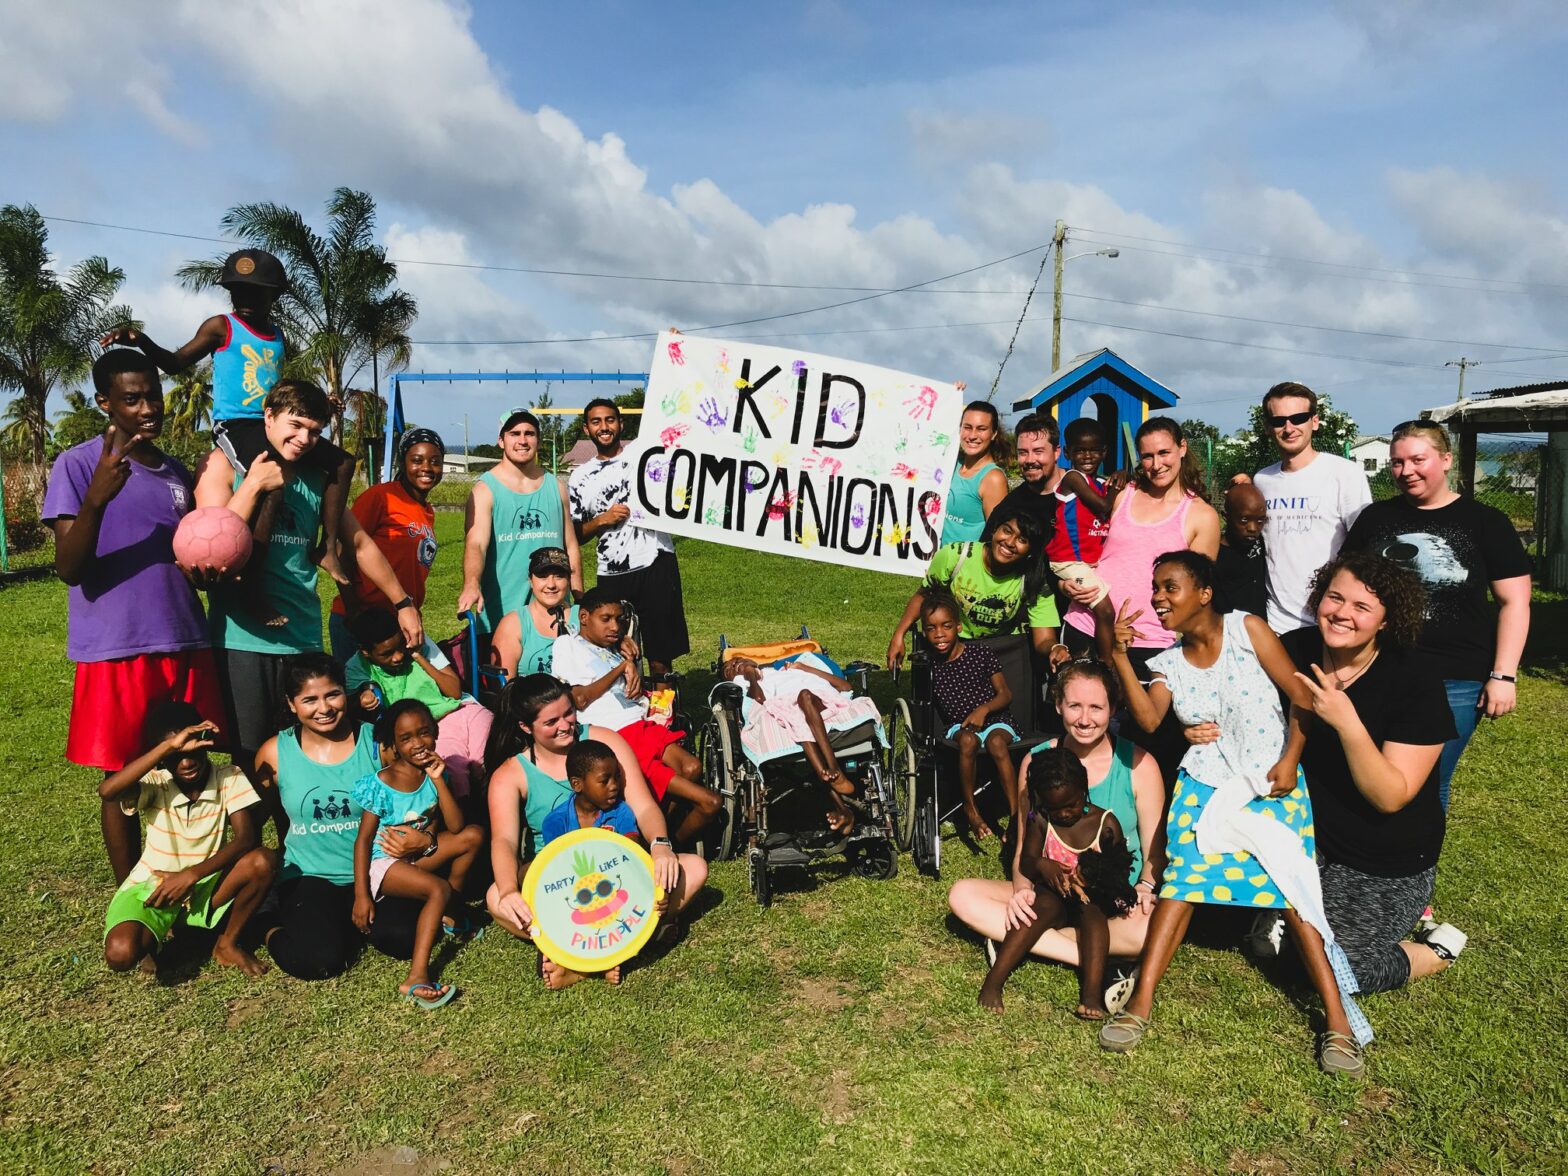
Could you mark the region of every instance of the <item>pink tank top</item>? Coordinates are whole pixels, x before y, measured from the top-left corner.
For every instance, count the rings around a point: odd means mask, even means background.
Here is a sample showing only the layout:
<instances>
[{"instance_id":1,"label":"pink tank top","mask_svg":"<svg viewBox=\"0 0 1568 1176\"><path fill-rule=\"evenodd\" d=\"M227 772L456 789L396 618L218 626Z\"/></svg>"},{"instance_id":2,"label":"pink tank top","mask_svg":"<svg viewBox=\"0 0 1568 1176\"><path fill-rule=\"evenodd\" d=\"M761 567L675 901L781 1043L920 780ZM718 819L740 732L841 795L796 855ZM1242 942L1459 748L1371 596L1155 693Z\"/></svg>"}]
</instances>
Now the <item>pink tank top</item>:
<instances>
[{"instance_id":1,"label":"pink tank top","mask_svg":"<svg viewBox=\"0 0 1568 1176\"><path fill-rule=\"evenodd\" d=\"M1164 553L1186 548L1184 521L1193 498L1187 494L1175 511L1162 522L1147 525L1133 520L1129 511L1136 492L1129 490L1118 497L1096 571L1109 587L1109 596L1113 609L1119 611L1124 601L1131 601L1134 610L1143 610L1135 624L1135 647L1163 649L1175 644L1178 635L1161 627L1151 606L1151 578L1155 559ZM1094 633L1094 616L1087 608L1075 602L1069 608L1065 623L1086 634Z\"/></svg>"},{"instance_id":2,"label":"pink tank top","mask_svg":"<svg viewBox=\"0 0 1568 1176\"><path fill-rule=\"evenodd\" d=\"M1107 809L1102 815L1093 840L1086 846L1080 849L1068 845L1056 832L1054 826L1047 821L1045 848L1046 857L1070 871L1076 868L1082 854L1099 850L1099 843L1106 819L1111 814Z\"/></svg>"}]
</instances>

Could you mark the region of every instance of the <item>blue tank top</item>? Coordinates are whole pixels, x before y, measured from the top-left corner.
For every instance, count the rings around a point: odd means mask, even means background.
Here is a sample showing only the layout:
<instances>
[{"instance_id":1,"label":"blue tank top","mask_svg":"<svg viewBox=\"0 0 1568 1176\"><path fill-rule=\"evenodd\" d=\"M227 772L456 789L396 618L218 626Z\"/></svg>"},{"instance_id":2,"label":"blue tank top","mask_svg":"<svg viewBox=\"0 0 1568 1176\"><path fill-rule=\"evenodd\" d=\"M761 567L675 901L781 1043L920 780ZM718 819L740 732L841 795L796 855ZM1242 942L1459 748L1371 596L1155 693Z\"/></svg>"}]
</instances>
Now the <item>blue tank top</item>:
<instances>
[{"instance_id":1,"label":"blue tank top","mask_svg":"<svg viewBox=\"0 0 1568 1176\"><path fill-rule=\"evenodd\" d=\"M321 878L337 885L350 885L354 882L353 851L360 824L360 807L351 800L355 785L365 775L377 772L382 764L371 724L360 725L352 752L339 764L320 764L308 758L299 746L297 730L289 727L278 735L278 796L290 824L280 876L285 879L302 875Z\"/></svg>"},{"instance_id":2,"label":"blue tank top","mask_svg":"<svg viewBox=\"0 0 1568 1176\"><path fill-rule=\"evenodd\" d=\"M558 479L547 473L536 490L522 494L508 488L488 470L480 479L492 493L492 533L480 581L485 627L492 632L506 614L523 608L530 594L528 566L532 552L543 547L564 547L564 516Z\"/></svg>"},{"instance_id":3,"label":"blue tank top","mask_svg":"<svg viewBox=\"0 0 1568 1176\"><path fill-rule=\"evenodd\" d=\"M945 505L944 526L941 537L941 544L976 541L981 538L986 518L985 510L979 494L980 483L990 470L998 468L995 462L986 461L972 475L966 476L961 473L961 467L955 465Z\"/></svg>"},{"instance_id":4,"label":"blue tank top","mask_svg":"<svg viewBox=\"0 0 1568 1176\"><path fill-rule=\"evenodd\" d=\"M515 757L522 768L527 785L527 794L524 805L524 818L527 829L527 839L530 846L542 831L545 819L555 808L572 795L570 781L553 778L542 769L525 752ZM589 739L589 724L578 723L577 742Z\"/></svg>"},{"instance_id":5,"label":"blue tank top","mask_svg":"<svg viewBox=\"0 0 1568 1176\"><path fill-rule=\"evenodd\" d=\"M263 401L278 381L284 353L284 342L280 331L268 337L254 332L237 315L227 314L228 340L213 353L213 420L260 419L263 414Z\"/></svg>"}]
</instances>

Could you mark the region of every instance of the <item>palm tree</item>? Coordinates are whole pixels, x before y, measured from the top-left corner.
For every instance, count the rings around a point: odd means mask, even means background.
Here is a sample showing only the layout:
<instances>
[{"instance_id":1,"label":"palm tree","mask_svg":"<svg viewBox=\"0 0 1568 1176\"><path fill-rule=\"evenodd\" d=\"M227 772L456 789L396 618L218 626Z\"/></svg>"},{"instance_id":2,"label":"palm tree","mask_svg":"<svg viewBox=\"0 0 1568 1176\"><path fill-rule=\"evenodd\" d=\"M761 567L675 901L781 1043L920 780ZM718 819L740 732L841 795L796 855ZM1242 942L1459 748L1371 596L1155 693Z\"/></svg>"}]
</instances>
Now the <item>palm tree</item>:
<instances>
[{"instance_id":1,"label":"palm tree","mask_svg":"<svg viewBox=\"0 0 1568 1176\"><path fill-rule=\"evenodd\" d=\"M375 240L375 202L368 194L340 186L327 203L328 227L325 237L317 233L297 211L269 202L238 205L228 210L221 222L226 233L247 245L262 248L280 257L290 281L274 312L293 350L288 367L317 377L336 405L333 436L341 441L346 391L367 363L376 364L383 358L405 365L411 344L407 333L417 315L417 304L411 295L394 287L398 270ZM197 291L216 285L222 272L222 258L189 262L177 272L186 286Z\"/></svg>"},{"instance_id":2,"label":"palm tree","mask_svg":"<svg viewBox=\"0 0 1568 1176\"><path fill-rule=\"evenodd\" d=\"M104 432L107 421L105 415L81 389L71 389L64 393L66 408L56 415L49 448L59 452L98 436Z\"/></svg>"},{"instance_id":3,"label":"palm tree","mask_svg":"<svg viewBox=\"0 0 1568 1176\"><path fill-rule=\"evenodd\" d=\"M181 438L193 437L209 428L212 420L213 400L213 381L212 364L210 358L172 377L165 391L166 411L165 421L170 433Z\"/></svg>"},{"instance_id":4,"label":"palm tree","mask_svg":"<svg viewBox=\"0 0 1568 1176\"><path fill-rule=\"evenodd\" d=\"M132 321L130 307L108 305L124 281L124 273L96 255L74 265L63 278L53 270L44 220L33 206L7 205L0 209L0 388L19 392L20 406L13 404L11 418L24 434L34 463L43 463L50 429L46 409L49 394L59 385L77 382L88 374L97 338L117 324Z\"/></svg>"}]
</instances>

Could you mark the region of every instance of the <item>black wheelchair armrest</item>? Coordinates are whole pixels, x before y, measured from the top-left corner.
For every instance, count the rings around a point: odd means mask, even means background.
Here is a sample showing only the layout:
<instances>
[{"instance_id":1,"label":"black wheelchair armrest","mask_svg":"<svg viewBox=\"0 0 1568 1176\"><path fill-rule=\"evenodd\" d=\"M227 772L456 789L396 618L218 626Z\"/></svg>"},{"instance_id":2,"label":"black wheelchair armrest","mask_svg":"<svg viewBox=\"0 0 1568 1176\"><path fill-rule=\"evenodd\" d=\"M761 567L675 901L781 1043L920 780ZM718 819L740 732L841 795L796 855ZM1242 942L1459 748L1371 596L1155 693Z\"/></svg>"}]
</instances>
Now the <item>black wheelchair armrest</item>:
<instances>
[{"instance_id":1,"label":"black wheelchair armrest","mask_svg":"<svg viewBox=\"0 0 1568 1176\"><path fill-rule=\"evenodd\" d=\"M673 688L678 688L682 678L682 673L672 670L665 673L645 677L644 682L650 685L667 685Z\"/></svg>"},{"instance_id":2,"label":"black wheelchair armrest","mask_svg":"<svg viewBox=\"0 0 1568 1176\"><path fill-rule=\"evenodd\" d=\"M713 686L710 698L715 699L731 711L738 713L742 708L745 692L739 684L731 681L720 681Z\"/></svg>"},{"instance_id":3,"label":"black wheelchair armrest","mask_svg":"<svg viewBox=\"0 0 1568 1176\"><path fill-rule=\"evenodd\" d=\"M879 668L875 663L858 659L844 666L845 675L853 679L858 677L860 690L863 694L869 692L869 673Z\"/></svg>"}]
</instances>

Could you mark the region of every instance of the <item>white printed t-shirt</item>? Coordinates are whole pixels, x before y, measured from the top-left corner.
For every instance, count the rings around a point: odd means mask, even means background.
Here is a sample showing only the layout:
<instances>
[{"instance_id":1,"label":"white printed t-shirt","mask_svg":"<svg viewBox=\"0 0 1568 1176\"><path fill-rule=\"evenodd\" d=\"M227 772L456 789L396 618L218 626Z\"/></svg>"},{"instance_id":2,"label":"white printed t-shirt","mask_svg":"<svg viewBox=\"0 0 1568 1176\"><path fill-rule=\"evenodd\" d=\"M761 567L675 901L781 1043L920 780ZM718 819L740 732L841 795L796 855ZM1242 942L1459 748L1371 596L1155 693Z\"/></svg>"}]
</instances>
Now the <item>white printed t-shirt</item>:
<instances>
[{"instance_id":1,"label":"white printed t-shirt","mask_svg":"<svg viewBox=\"0 0 1568 1176\"><path fill-rule=\"evenodd\" d=\"M568 480L569 507L574 521L583 523L618 504L628 504L631 469L623 453L607 459L591 458L573 469ZM597 533L597 569L600 577L621 575L646 568L663 552L674 552L673 542L668 535L623 522Z\"/></svg>"},{"instance_id":2,"label":"white printed t-shirt","mask_svg":"<svg viewBox=\"0 0 1568 1176\"><path fill-rule=\"evenodd\" d=\"M1316 624L1307 604L1311 579L1319 567L1334 558L1360 511L1372 500L1366 474L1352 462L1332 454L1318 453L1306 467L1286 473L1278 462L1256 473L1253 481L1268 503L1265 534L1268 586L1267 622L1277 634Z\"/></svg>"},{"instance_id":3,"label":"white printed t-shirt","mask_svg":"<svg viewBox=\"0 0 1568 1176\"><path fill-rule=\"evenodd\" d=\"M618 650L606 649L593 644L578 634L569 634L557 638L554 644L552 670L554 676L572 686L587 686L597 681L623 660ZM577 712L580 721L618 731L634 722L646 717L646 702L629 700L625 694L625 677L618 677L604 694Z\"/></svg>"}]
</instances>

